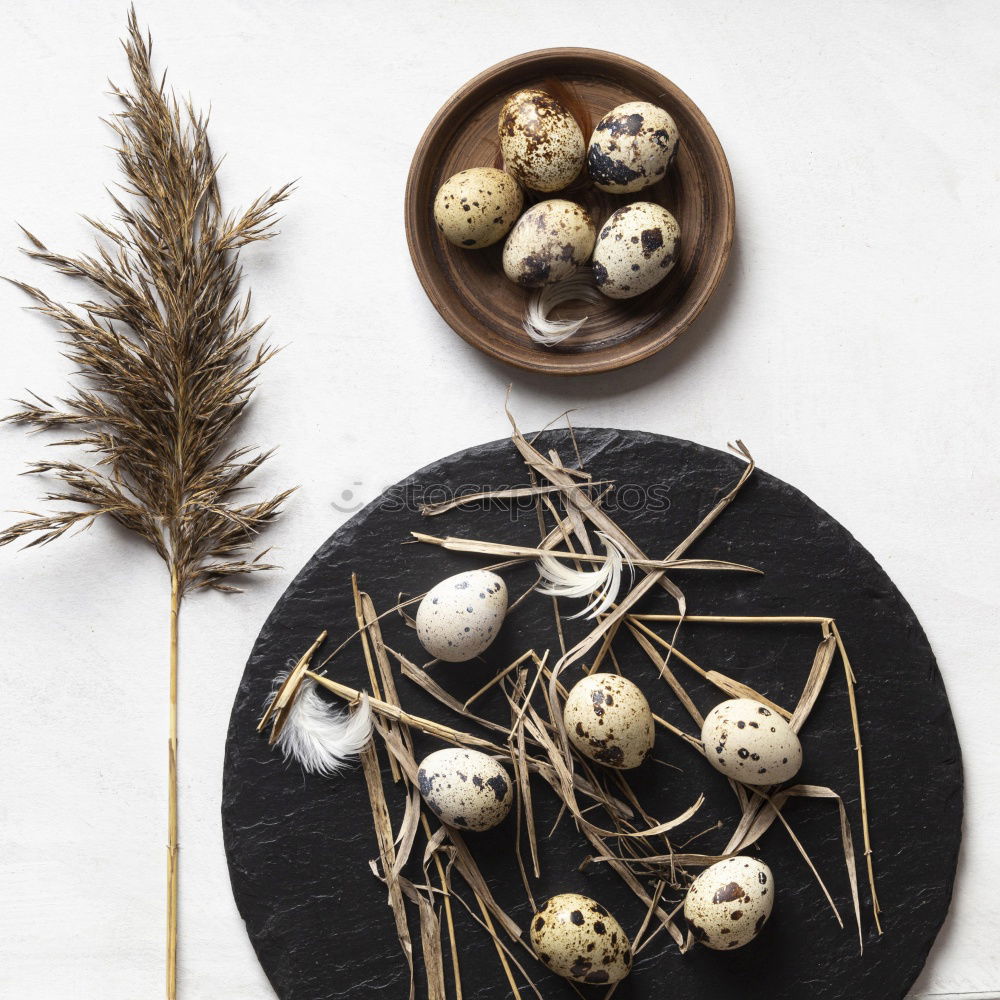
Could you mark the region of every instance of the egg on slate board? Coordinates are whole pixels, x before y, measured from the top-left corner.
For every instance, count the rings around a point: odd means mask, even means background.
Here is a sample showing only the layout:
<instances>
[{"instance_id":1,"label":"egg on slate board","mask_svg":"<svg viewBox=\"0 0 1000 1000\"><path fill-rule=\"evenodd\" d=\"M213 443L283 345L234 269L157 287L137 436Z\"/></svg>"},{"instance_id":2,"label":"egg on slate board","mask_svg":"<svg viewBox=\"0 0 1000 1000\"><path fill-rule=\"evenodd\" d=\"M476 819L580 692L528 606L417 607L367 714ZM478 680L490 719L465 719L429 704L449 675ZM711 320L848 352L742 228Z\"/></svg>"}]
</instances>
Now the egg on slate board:
<instances>
[{"instance_id":1,"label":"egg on slate board","mask_svg":"<svg viewBox=\"0 0 1000 1000\"><path fill-rule=\"evenodd\" d=\"M752 699L741 698L725 701L715 706L704 719L701 736L707 758L716 769L728 777L746 784L759 786L779 784L789 780L798 772L802 762L802 748L798 737L784 718L772 709Z\"/></svg>"},{"instance_id":2,"label":"egg on slate board","mask_svg":"<svg viewBox=\"0 0 1000 1000\"><path fill-rule=\"evenodd\" d=\"M438 750L425 757L418 768L418 788L426 804L443 823L463 830L482 831L495 827L505 819L510 809L513 797L511 782L506 770L494 759L479 751L457 747Z\"/></svg>"},{"instance_id":3,"label":"egg on slate board","mask_svg":"<svg viewBox=\"0 0 1000 1000\"><path fill-rule=\"evenodd\" d=\"M591 257L596 237L596 229L590 216L582 206L568 200L550 199L534 205L523 214L509 234L503 250L503 267L508 279L526 287L539 287L568 277Z\"/></svg>"},{"instance_id":4,"label":"egg on slate board","mask_svg":"<svg viewBox=\"0 0 1000 1000\"><path fill-rule=\"evenodd\" d=\"M510 96L503 105L499 116L498 131L505 168L527 187L540 192L553 192L566 187L580 174L585 158L585 141L577 121L565 107L543 89L524 89Z\"/></svg>"},{"instance_id":5,"label":"egg on slate board","mask_svg":"<svg viewBox=\"0 0 1000 1000\"><path fill-rule=\"evenodd\" d=\"M716 863L699 875L689 888L684 905L684 915L695 940L714 950L727 950L744 946L756 937L771 914L774 898L773 876L767 865L753 857L737 856Z\"/></svg>"},{"instance_id":6,"label":"egg on slate board","mask_svg":"<svg viewBox=\"0 0 1000 1000\"><path fill-rule=\"evenodd\" d=\"M593 270L596 284L603 294L614 299L632 298L650 289L666 277L676 260L680 236L680 227L673 215L660 205L650 202L634 202L614 212L601 229L593 252Z\"/></svg>"},{"instance_id":7,"label":"egg on slate board","mask_svg":"<svg viewBox=\"0 0 1000 1000\"><path fill-rule=\"evenodd\" d=\"M622 194L636 192L662 179L675 156L678 145L678 129L672 117L663 109L647 102L636 101L619 105L603 117L596 127L591 139L587 155L589 173L596 186L605 192Z\"/></svg>"},{"instance_id":8,"label":"egg on slate board","mask_svg":"<svg viewBox=\"0 0 1000 1000\"><path fill-rule=\"evenodd\" d=\"M452 576L435 585L420 602L416 616L416 629L418 638L425 650L438 659L450 662L465 662L481 654L495 639L506 614L508 598L506 585L500 577L490 571L474 570Z\"/></svg>"},{"instance_id":9,"label":"egg on slate board","mask_svg":"<svg viewBox=\"0 0 1000 1000\"><path fill-rule=\"evenodd\" d=\"M584 756L601 764L620 769L634 768L643 763L651 753L654 742L654 725L650 706L640 689L627 678L611 673L596 673L583 677L569 692L563 711L564 724L570 740Z\"/></svg>"},{"instance_id":10,"label":"egg on slate board","mask_svg":"<svg viewBox=\"0 0 1000 1000\"><path fill-rule=\"evenodd\" d=\"M630 942L617 920L599 903L588 897L573 893L552 896L533 916L530 931L531 944L540 960L552 971L565 978L588 984L614 984L626 977L631 969L632 957Z\"/></svg>"},{"instance_id":11,"label":"egg on slate board","mask_svg":"<svg viewBox=\"0 0 1000 1000\"><path fill-rule=\"evenodd\" d=\"M458 172L446 180L438 190L434 204L434 216L438 229L451 244L466 249L479 249L496 243L506 235L518 217L523 206L523 195L520 187L510 174L493 168L475 167Z\"/></svg>"}]
</instances>

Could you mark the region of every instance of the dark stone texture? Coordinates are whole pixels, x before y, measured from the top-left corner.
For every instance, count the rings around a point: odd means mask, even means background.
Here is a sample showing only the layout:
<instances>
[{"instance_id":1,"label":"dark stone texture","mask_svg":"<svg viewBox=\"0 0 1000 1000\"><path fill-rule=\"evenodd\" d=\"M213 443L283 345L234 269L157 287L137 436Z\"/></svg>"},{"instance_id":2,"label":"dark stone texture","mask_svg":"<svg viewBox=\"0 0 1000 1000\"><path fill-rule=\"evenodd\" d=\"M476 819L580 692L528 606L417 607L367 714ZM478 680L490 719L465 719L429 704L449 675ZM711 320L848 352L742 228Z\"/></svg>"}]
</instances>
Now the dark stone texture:
<instances>
[{"instance_id":1,"label":"dark stone texture","mask_svg":"<svg viewBox=\"0 0 1000 1000\"><path fill-rule=\"evenodd\" d=\"M664 996L693 1000L901 1000L915 979L948 909L963 819L960 750L942 682L923 631L907 604L878 564L847 531L795 489L759 471L737 500L690 553L758 565L765 574L677 573L692 614L830 614L838 620L855 667L869 782L871 825L886 935L874 934L863 862L853 741L842 673L836 667L803 734L805 761L800 780L830 786L843 794L853 825L863 903L865 952L859 956L834 802L796 801L786 811L838 902L848 929L840 930L800 856L777 825L764 837L758 852L774 871L777 894L774 914L755 943L726 955L699 947L682 957L661 933L616 993L617 1000ZM533 544L538 535L533 511L461 510L429 521L390 502L397 489L356 515L326 542L289 587L261 631L235 700L226 753L223 806L224 835L235 897L262 965L282 1000L406 996L406 974L383 889L367 868L375 848L363 778L356 769L331 780L303 775L270 749L254 729L274 674L296 659L324 627L331 631L330 650L354 629L349 573L355 569L381 611L393 605L398 592L420 593L448 574L486 564L486 560L403 543L412 529ZM738 474L738 460L688 442L635 432L593 429L576 432L588 471L619 482L617 517L651 556L663 556L682 538ZM679 646L702 665L745 679L785 705L792 704L806 676L819 637L818 628L687 625ZM679 771L648 761L632 775L641 800L660 819L680 813L704 789L709 797L700 814L676 835L676 843L720 819L732 827L735 803L725 781L679 741L659 732L653 757L670 761ZM643 918L643 909L607 869L576 870L588 847L565 820L542 846L543 877L535 896L578 890L606 904L631 936ZM511 443L501 440L445 458L405 481L405 487L518 485L527 479ZM496 895L526 930L530 915L512 856L513 814L499 829L467 837ZM556 649L549 600L532 597L513 613L485 658L495 668L529 647ZM476 1000L508 996L492 944L457 906L465 997ZM642 686L656 711L691 732L693 725L633 642L624 635L616 643L623 671ZM477 662L434 666L434 676L458 697L468 696L489 677L490 665ZM359 647L352 645L331 664L331 676L360 687L367 682ZM384 623L386 641L420 663L425 661L413 632L394 615ZM407 680L399 681L401 696L412 712L443 719L448 715ZM703 712L723 697L678 663L677 670ZM558 810L552 793L538 781L534 798L540 836L549 829ZM544 996L572 999L571 989L528 960ZM661 487L659 510L641 511L629 485ZM552 432L542 440L568 460L573 450L565 432ZM528 568L504 571L513 596L529 582ZM673 612L666 593L656 592L642 608ZM721 849L726 834L713 831L692 849ZM421 738L418 754L437 748L432 740ZM584 633L576 621L568 626L569 640ZM499 702L485 703L482 710L501 716Z\"/></svg>"}]
</instances>

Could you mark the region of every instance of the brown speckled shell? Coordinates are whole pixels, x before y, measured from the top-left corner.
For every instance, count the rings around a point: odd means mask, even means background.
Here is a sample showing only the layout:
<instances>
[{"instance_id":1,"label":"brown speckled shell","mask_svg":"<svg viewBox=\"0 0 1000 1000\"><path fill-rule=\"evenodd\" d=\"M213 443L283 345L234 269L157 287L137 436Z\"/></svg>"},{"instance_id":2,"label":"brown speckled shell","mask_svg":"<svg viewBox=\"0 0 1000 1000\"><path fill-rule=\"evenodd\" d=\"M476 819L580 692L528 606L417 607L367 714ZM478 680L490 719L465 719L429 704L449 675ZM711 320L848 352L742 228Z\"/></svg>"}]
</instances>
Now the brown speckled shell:
<instances>
[{"instance_id":1,"label":"brown speckled shell","mask_svg":"<svg viewBox=\"0 0 1000 1000\"><path fill-rule=\"evenodd\" d=\"M593 984L613 984L627 976L631 968L632 954L629 940L618 922L601 904L583 895L569 893L552 896L532 918L530 933L531 943L539 959L556 974L580 983Z\"/></svg>"},{"instance_id":2,"label":"brown speckled shell","mask_svg":"<svg viewBox=\"0 0 1000 1000\"><path fill-rule=\"evenodd\" d=\"M772 873L767 865L752 856L739 856L716 863L704 871L690 886L684 904L684 915L695 940L714 950L728 950L744 946L755 938L771 914L774 898L774 883Z\"/></svg>"},{"instance_id":3,"label":"brown speckled shell","mask_svg":"<svg viewBox=\"0 0 1000 1000\"><path fill-rule=\"evenodd\" d=\"M581 679L570 691L563 710L563 720L570 740L585 756L599 763L619 769L634 768L643 763L652 751L655 735L651 709L641 690L629 680L617 674L595 673Z\"/></svg>"},{"instance_id":4,"label":"brown speckled shell","mask_svg":"<svg viewBox=\"0 0 1000 1000\"><path fill-rule=\"evenodd\" d=\"M480 249L496 243L506 235L517 219L523 206L523 194L516 180L504 171L486 167L468 168L451 176L440 186L434 201L434 218L439 231L453 245L466 249Z\"/></svg>"},{"instance_id":5,"label":"brown speckled shell","mask_svg":"<svg viewBox=\"0 0 1000 1000\"><path fill-rule=\"evenodd\" d=\"M716 769L728 777L746 784L761 786L783 783L794 777L802 764L802 748L798 737L783 717L753 699L742 698L728 700L715 706L705 718L701 734L707 758Z\"/></svg>"},{"instance_id":6,"label":"brown speckled shell","mask_svg":"<svg viewBox=\"0 0 1000 1000\"><path fill-rule=\"evenodd\" d=\"M504 104L499 115L498 131L505 168L528 188L547 193L560 190L572 183L582 170L585 157L584 137L576 120L559 102L543 90L525 89L510 96Z\"/></svg>"},{"instance_id":7,"label":"brown speckled shell","mask_svg":"<svg viewBox=\"0 0 1000 1000\"><path fill-rule=\"evenodd\" d=\"M512 281L525 287L539 287L568 277L590 258L596 237L596 229L590 216L582 206L564 199L550 199L534 205L522 215L507 238L503 252L503 265L506 276Z\"/></svg>"},{"instance_id":8,"label":"brown speckled shell","mask_svg":"<svg viewBox=\"0 0 1000 1000\"><path fill-rule=\"evenodd\" d=\"M597 125L591 138L587 156L589 173L596 187L609 193L622 194L636 192L662 180L675 156L678 145L678 129L672 117L663 109L648 102L634 101L620 105L605 115Z\"/></svg>"},{"instance_id":9,"label":"brown speckled shell","mask_svg":"<svg viewBox=\"0 0 1000 1000\"><path fill-rule=\"evenodd\" d=\"M508 598L506 586L502 578L487 570L473 570L446 578L430 590L421 601L415 619L418 639L429 654L445 662L466 662L481 654L495 639L506 615Z\"/></svg>"},{"instance_id":10,"label":"brown speckled shell","mask_svg":"<svg viewBox=\"0 0 1000 1000\"><path fill-rule=\"evenodd\" d=\"M660 205L650 202L634 202L614 212L601 228L593 253L593 269L595 282L602 293L612 299L628 299L644 293L664 279L673 267L679 253L680 227L673 215Z\"/></svg>"},{"instance_id":11,"label":"brown speckled shell","mask_svg":"<svg viewBox=\"0 0 1000 1000\"><path fill-rule=\"evenodd\" d=\"M479 751L463 748L446 748L429 754L421 763L418 770L418 786L425 803L443 823L463 830L480 831L490 829L504 820L509 812L513 797L511 782L507 772L496 760Z\"/></svg>"}]
</instances>

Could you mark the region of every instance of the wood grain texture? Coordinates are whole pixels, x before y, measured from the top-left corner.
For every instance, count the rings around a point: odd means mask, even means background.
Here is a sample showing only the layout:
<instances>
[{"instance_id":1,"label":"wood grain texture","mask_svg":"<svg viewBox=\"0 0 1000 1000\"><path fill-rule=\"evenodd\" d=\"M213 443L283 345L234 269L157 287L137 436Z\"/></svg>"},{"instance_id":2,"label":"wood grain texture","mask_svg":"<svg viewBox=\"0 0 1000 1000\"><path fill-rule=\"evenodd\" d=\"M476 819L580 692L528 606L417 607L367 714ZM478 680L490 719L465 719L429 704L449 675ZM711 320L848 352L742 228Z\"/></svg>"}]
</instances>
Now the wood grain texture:
<instances>
[{"instance_id":1,"label":"wood grain texture","mask_svg":"<svg viewBox=\"0 0 1000 1000\"><path fill-rule=\"evenodd\" d=\"M616 54L585 48L550 48L522 54L491 67L464 85L442 107L424 133L412 161L405 194L405 224L411 258L424 290L442 317L462 338L495 358L523 369L557 375L585 374L620 368L645 359L673 342L696 318L719 284L728 262L734 231L735 200L730 172L722 147L704 115L678 87L648 67ZM646 100L664 107L676 120L682 140L675 160L663 181L636 194L623 196L598 192L584 174L571 188L547 197L566 197L585 205L599 227L615 209L636 200L658 201L677 217L682 231L680 258L668 277L655 288L632 300L603 302L589 306L567 306L565 315L589 315L591 319L581 332L555 349L532 343L521 326L527 292L506 280L500 263L503 241L485 250L467 251L449 245L437 232L431 211L437 187L451 174L468 167L501 165L496 128L500 106L510 93L527 86L542 86L562 99L577 116L588 141L594 125L607 111L628 100Z\"/></svg>"}]
</instances>

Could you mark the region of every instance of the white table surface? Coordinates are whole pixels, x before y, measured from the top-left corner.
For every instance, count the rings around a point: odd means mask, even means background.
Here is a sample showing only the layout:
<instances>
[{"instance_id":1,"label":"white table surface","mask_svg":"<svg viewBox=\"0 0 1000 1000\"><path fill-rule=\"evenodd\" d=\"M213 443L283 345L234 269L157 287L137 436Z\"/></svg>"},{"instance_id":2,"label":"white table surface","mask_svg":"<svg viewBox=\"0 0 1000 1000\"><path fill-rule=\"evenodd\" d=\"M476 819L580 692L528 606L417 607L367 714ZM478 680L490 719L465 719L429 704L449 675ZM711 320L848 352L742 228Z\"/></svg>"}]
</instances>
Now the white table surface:
<instances>
[{"instance_id":1,"label":"white table surface","mask_svg":"<svg viewBox=\"0 0 1000 1000\"><path fill-rule=\"evenodd\" d=\"M257 304L285 349L267 368L244 434L250 442L282 445L259 479L261 489L303 484L271 540L284 566L239 597L197 596L184 610L181 693L182 996L223 1000L271 998L231 898L219 820L224 734L242 667L261 622L296 570L341 522L344 490L358 503L435 457L507 433L501 402L508 381L523 427L539 426L567 407L580 407L577 422L653 430L717 446L740 435L765 469L797 485L850 529L884 565L920 617L940 662L966 752L968 814L956 903L913 996L1000 996L995 854L1000 794L995 746L1000 704L994 627L998 610L998 302L1000 7L990 2L725 3L683 0L380 3L145 0L139 12L153 30L158 65L212 114L226 201L244 204L264 186L301 177L279 240L245 256ZM438 318L414 277L403 237L400 206L409 158L426 123L451 91L485 67L516 52L561 43L612 49L657 67L687 91L713 122L730 159L738 200L737 245L724 285L697 325L673 348L635 369L593 379L560 381L514 373L466 346ZM154 555L102 525L85 536L28 553L0 552L4 729L0 781L0 995L30 998L96 996L111 1000L160 995L163 966L167 580ZM48 3L0 2L1 271L70 295L80 293L17 254L16 219L58 249L85 250L90 236L77 213L107 214L103 185L114 178L109 133L97 119L113 110L105 78L123 79L124 2ZM67 370L52 332L8 286L0 290L0 397L59 393ZM44 442L0 427L0 507L33 508L43 483L17 474Z\"/></svg>"}]
</instances>

